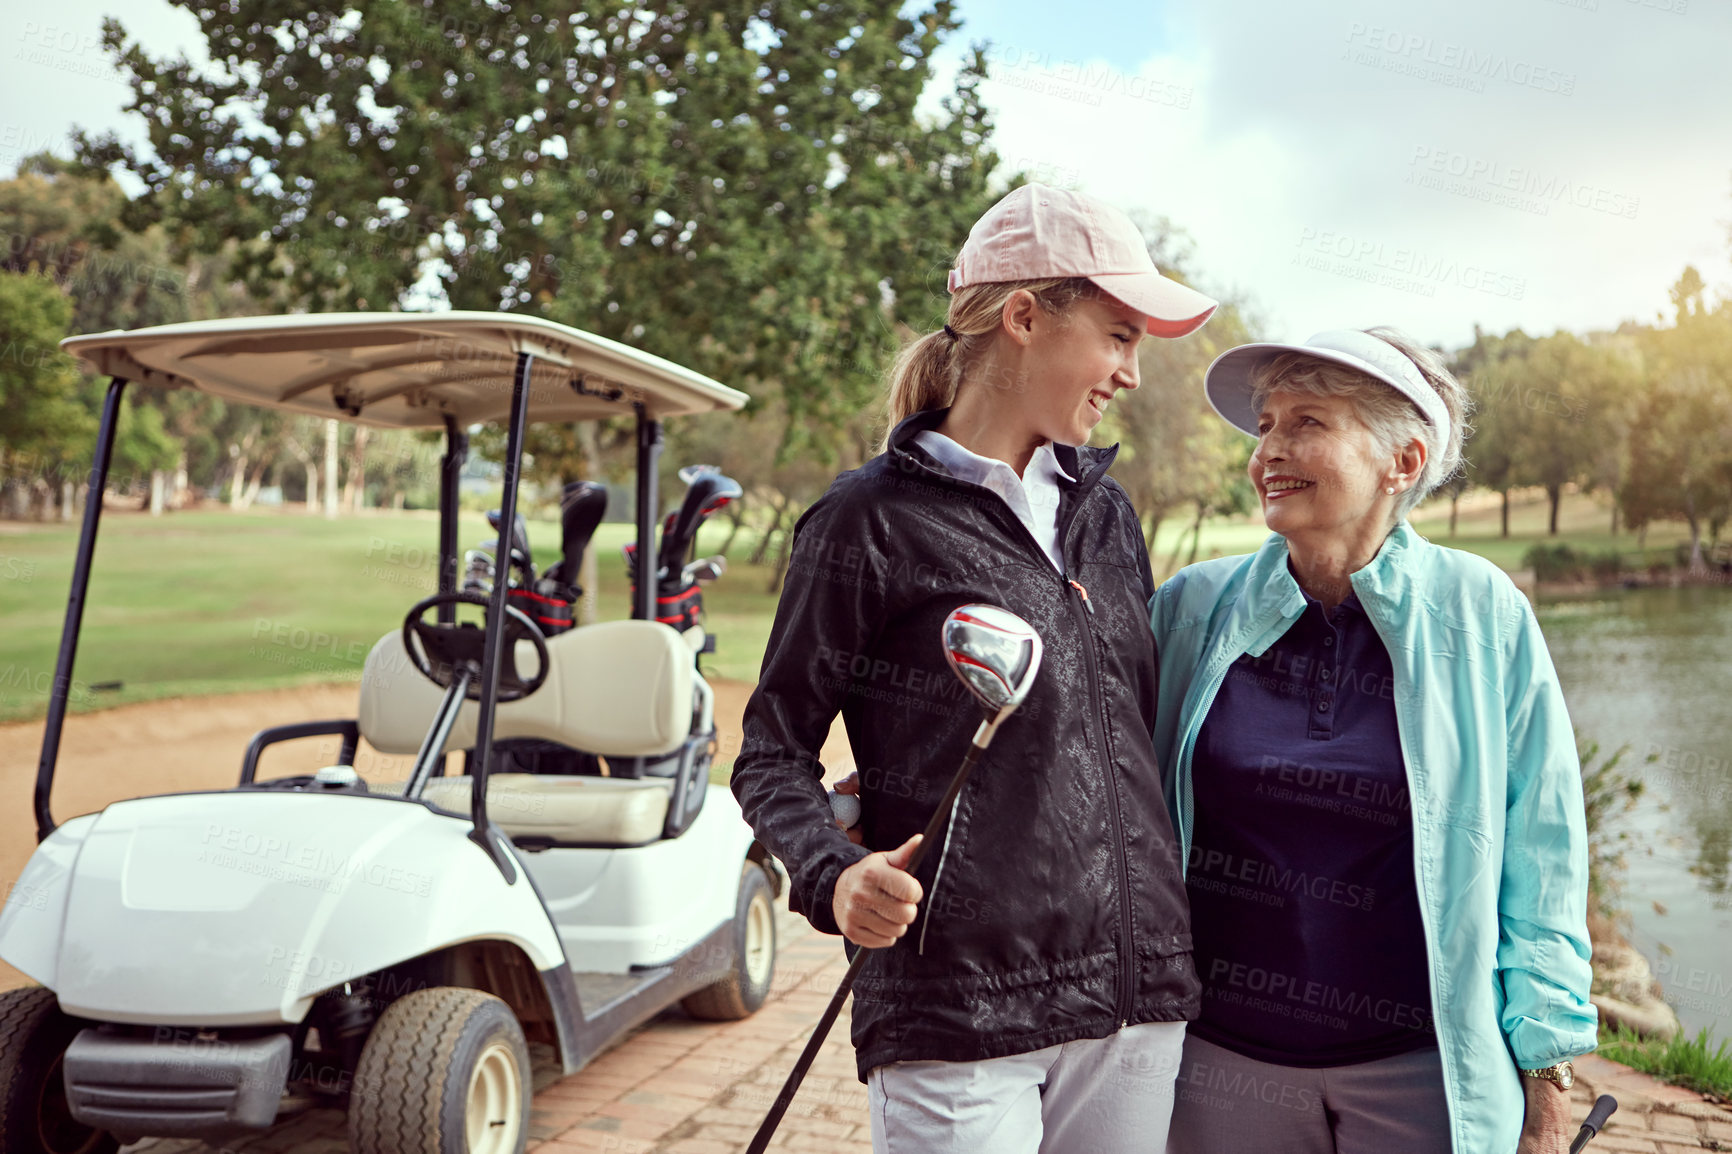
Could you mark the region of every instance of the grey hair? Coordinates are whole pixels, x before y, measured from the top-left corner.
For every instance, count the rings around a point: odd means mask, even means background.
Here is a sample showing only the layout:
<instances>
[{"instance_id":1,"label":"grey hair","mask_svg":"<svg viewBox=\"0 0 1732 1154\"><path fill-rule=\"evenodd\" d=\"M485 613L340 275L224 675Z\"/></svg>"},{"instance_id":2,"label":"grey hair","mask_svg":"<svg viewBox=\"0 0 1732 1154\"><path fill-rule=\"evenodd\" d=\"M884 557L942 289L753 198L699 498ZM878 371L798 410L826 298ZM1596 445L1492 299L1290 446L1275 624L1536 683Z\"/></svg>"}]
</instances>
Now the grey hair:
<instances>
[{"instance_id":1,"label":"grey hair","mask_svg":"<svg viewBox=\"0 0 1732 1154\"><path fill-rule=\"evenodd\" d=\"M1346 396L1383 451L1391 455L1414 440L1421 440L1428 448L1426 463L1412 486L1396 497L1394 516L1397 523L1460 470L1471 399L1437 354L1396 329L1380 326L1362 331L1391 345L1410 360L1443 401L1451 421L1448 444L1437 444L1435 431L1410 399L1381 381L1349 367L1301 353L1284 353L1253 375L1252 404L1260 412L1274 391L1287 390L1313 396Z\"/></svg>"}]
</instances>

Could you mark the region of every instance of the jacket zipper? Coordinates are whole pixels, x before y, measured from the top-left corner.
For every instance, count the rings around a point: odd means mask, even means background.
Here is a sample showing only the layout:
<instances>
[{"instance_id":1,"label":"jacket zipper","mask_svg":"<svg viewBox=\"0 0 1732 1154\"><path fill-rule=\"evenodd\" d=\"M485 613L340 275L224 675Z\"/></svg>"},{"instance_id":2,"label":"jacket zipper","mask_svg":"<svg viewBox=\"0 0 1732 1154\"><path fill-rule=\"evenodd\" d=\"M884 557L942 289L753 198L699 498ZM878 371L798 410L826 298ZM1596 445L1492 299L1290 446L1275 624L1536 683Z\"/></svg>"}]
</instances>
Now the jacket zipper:
<instances>
[{"instance_id":1,"label":"jacket zipper","mask_svg":"<svg viewBox=\"0 0 1732 1154\"><path fill-rule=\"evenodd\" d=\"M1126 1027L1134 1005L1133 951L1130 946L1133 913L1130 895L1123 827L1115 769L1106 737L1107 727L1095 651L1097 641L1089 620L1093 613L1085 588L1073 579L1066 578L1067 582L1079 595L1069 599L1085 636L1084 650L1091 697L1095 704L1094 718L1098 732L1100 757L1106 782L1109 813L1113 829L1120 901L1120 931L1117 943L1119 978L1117 1013L1120 1028Z\"/></svg>"},{"instance_id":2,"label":"jacket zipper","mask_svg":"<svg viewBox=\"0 0 1732 1154\"><path fill-rule=\"evenodd\" d=\"M1116 778L1106 740L1106 721L1095 651L1097 640L1089 620L1095 615L1085 587L1065 573L1053 571L1050 558L1030 531L996 492L931 468L902 449L897 449L921 470L946 483L968 490L992 494L1025 542L1039 556L1041 568L1053 573L1061 586L1067 586L1065 597L1077 613L1087 613L1078 619L1083 631L1090 692L1096 707L1095 716L1101 761L1106 781L1119 885L1121 925L1116 944L1120 982L1116 1009L1120 1028L1126 1027L1133 1008L1134 996L1131 938L1132 917L1127 856ZM1081 501L1055 527L1062 559L1070 526ZM924 917L920 942L923 950L925 923ZM1072 589L1079 595L1074 599L1068 595Z\"/></svg>"},{"instance_id":3,"label":"jacket zipper","mask_svg":"<svg viewBox=\"0 0 1732 1154\"><path fill-rule=\"evenodd\" d=\"M1001 495L988 488L931 468L904 450L894 449L936 481L967 491L989 494L1013 524L1012 538L1020 534L1023 541L1040 559L1039 567L1048 572L1054 572L1050 558L1028 528L1005 503ZM925 896L920 921L920 932L916 942L917 953L924 955L924 945L956 820L956 814L963 802L959 795L947 821L938 864L933 879L932 890ZM1061 551L1064 532L1068 529L1068 520L1065 526L1059 528ZM1061 585L1065 583L1065 577L1055 573Z\"/></svg>"},{"instance_id":4,"label":"jacket zipper","mask_svg":"<svg viewBox=\"0 0 1732 1154\"><path fill-rule=\"evenodd\" d=\"M1062 522L1055 526L1061 554L1067 565L1062 579L1077 595L1076 599L1066 598L1075 608L1085 643L1083 647L1098 740L1097 746L1105 780L1120 894L1120 927L1116 944L1119 980L1116 1014L1121 1030L1127 1026L1134 1007L1135 984L1133 928L1133 911L1129 886L1128 857L1114 762L1107 737L1108 723L1097 662L1096 647L1098 641L1091 622L1095 612L1086 587L1070 575L1068 557L1064 557L1064 547L1070 527L1081 502L1073 504Z\"/></svg>"}]
</instances>

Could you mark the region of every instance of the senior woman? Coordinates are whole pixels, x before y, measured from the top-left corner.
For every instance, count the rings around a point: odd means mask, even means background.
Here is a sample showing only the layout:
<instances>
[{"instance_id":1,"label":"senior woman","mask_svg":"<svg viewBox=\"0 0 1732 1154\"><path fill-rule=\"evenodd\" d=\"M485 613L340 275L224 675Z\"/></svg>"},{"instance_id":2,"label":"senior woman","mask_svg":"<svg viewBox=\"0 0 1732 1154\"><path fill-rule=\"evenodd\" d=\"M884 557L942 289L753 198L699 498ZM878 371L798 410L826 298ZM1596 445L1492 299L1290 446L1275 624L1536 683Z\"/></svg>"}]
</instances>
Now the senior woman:
<instances>
[{"instance_id":1,"label":"senior woman","mask_svg":"<svg viewBox=\"0 0 1732 1154\"><path fill-rule=\"evenodd\" d=\"M1187 566L1150 601L1162 675L1155 737L1182 846L1204 1009L1187 1036L1168 1151L1180 1154L1251 1151L1551 1154L1568 1149L1570 1060L1595 1048L1586 916L1586 834L1575 740L1552 663L1530 606L1504 573L1477 556L1427 543L1405 520L1410 510L1460 466L1466 396L1436 357L1390 329L1322 332L1302 345L1250 344L1223 353L1207 372L1207 393L1218 414L1258 440L1248 467L1271 535L1256 553Z\"/></svg>"}]
</instances>

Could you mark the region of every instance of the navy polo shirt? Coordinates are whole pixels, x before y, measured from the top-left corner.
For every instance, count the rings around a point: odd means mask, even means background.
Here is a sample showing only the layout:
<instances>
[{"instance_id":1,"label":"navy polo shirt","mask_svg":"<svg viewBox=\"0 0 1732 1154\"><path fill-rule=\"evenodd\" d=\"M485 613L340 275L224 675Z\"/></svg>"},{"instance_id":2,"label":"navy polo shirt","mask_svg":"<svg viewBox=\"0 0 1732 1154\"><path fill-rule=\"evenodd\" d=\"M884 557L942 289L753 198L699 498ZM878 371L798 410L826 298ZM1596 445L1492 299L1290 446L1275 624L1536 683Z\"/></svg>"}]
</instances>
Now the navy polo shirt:
<instances>
[{"instance_id":1,"label":"navy polo shirt","mask_svg":"<svg viewBox=\"0 0 1732 1154\"><path fill-rule=\"evenodd\" d=\"M1365 1062L1435 1045L1425 945L1414 874L1411 810L1393 700L1393 672L1388 654L1355 595L1328 613L1307 593L1304 613L1261 657L1242 656L1230 669L1199 732L1193 756L1194 822L1187 877L1197 967L1204 984L1203 1014L1189 1029L1206 1040L1257 1060L1299 1067L1322 1067Z\"/></svg>"}]
</instances>

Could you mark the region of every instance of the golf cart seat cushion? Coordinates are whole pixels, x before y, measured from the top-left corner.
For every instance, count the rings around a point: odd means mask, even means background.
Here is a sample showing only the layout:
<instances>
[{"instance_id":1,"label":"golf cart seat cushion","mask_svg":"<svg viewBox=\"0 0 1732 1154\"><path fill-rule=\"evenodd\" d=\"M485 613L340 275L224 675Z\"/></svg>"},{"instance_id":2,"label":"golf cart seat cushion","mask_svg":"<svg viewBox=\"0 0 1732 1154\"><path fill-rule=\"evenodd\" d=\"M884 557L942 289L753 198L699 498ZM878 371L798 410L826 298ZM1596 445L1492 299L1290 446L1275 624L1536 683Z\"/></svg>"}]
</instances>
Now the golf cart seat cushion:
<instances>
[{"instance_id":1,"label":"golf cart seat cushion","mask_svg":"<svg viewBox=\"0 0 1732 1154\"><path fill-rule=\"evenodd\" d=\"M670 799L671 779L631 779L503 773L488 776L488 813L490 820L511 838L547 838L556 842L603 846L636 846L660 839ZM421 796L442 809L464 815L470 811L472 780L469 776L431 778ZM400 794L404 782L371 785L371 792Z\"/></svg>"},{"instance_id":2,"label":"golf cart seat cushion","mask_svg":"<svg viewBox=\"0 0 1732 1154\"><path fill-rule=\"evenodd\" d=\"M655 621L625 620L582 626L546 640L550 669L542 687L527 697L497 706L495 738L535 738L610 757L658 756L676 750L690 733L694 698L692 653L686 641L673 628ZM361 681L358 720L361 735L382 753L412 755L420 750L445 692L413 667L398 630L382 637L367 658ZM474 746L478 705L472 700L462 706L447 746L449 752ZM529 643L518 643L518 667L528 673L537 661Z\"/></svg>"}]
</instances>

